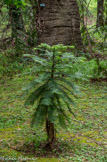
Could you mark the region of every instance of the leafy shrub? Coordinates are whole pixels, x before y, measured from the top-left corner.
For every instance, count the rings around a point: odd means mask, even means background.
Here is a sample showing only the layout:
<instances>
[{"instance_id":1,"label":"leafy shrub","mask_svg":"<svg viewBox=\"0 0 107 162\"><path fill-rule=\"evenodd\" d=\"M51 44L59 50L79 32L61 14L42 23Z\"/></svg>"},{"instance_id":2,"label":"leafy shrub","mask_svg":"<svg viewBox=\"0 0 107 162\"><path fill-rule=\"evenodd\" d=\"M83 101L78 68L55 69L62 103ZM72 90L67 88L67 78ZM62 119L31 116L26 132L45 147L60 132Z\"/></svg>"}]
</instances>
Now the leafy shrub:
<instances>
[{"instance_id":1,"label":"leafy shrub","mask_svg":"<svg viewBox=\"0 0 107 162\"><path fill-rule=\"evenodd\" d=\"M107 65L107 61L105 60L103 60L99 61L101 70L99 72L99 67L97 63L96 59L93 59L89 61L84 57L80 57L77 59L75 59L75 63L74 64L72 60L69 64L70 64L71 67L72 65L72 67L69 72L72 72L74 74L80 74L82 76L82 80L83 78L87 78L87 80L91 78L103 78L107 77L107 67L106 69ZM80 80L81 78L79 77L78 79Z\"/></svg>"},{"instance_id":2,"label":"leafy shrub","mask_svg":"<svg viewBox=\"0 0 107 162\"><path fill-rule=\"evenodd\" d=\"M12 55L12 51L10 51L11 53L10 52L8 56L8 53L7 55L4 53L0 53L0 75L3 76L10 76L16 73L17 73L21 72L24 68L24 63L21 59L19 60L18 58L14 58L14 56Z\"/></svg>"}]
</instances>

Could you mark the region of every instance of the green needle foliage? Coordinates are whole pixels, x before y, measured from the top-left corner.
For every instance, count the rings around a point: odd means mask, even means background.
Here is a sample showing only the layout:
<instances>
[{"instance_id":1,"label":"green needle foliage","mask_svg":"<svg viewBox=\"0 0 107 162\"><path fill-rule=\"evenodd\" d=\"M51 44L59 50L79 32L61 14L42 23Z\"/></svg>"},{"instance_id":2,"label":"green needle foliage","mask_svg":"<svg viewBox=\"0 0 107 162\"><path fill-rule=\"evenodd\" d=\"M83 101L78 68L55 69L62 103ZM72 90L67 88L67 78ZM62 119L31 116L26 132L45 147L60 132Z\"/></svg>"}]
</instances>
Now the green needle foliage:
<instances>
[{"instance_id":1,"label":"green needle foliage","mask_svg":"<svg viewBox=\"0 0 107 162\"><path fill-rule=\"evenodd\" d=\"M28 91L33 89L33 93L32 91L29 96L25 102L25 105L31 105L35 104L36 105L34 115L33 113L32 125L42 125L46 122L46 130L48 138L48 146L52 146L53 143L55 139L55 124L58 122L61 127L66 128L68 122L69 124L70 122L69 117L68 117L69 112L75 116L71 108L71 106L75 104L74 103L72 97L76 97L75 92L76 94L76 90L75 87L69 79L70 78L74 77L70 74L66 75L68 74L66 72L69 67L69 63L74 57L72 53L68 52L65 52L69 49L74 47L69 47L61 45L56 45L52 46L52 47L46 44L41 44L38 48L34 49L38 51L39 52L35 55L30 55L28 54L24 55L31 58L36 62L35 71L38 75L38 77L29 84L26 90Z\"/></svg>"}]
</instances>

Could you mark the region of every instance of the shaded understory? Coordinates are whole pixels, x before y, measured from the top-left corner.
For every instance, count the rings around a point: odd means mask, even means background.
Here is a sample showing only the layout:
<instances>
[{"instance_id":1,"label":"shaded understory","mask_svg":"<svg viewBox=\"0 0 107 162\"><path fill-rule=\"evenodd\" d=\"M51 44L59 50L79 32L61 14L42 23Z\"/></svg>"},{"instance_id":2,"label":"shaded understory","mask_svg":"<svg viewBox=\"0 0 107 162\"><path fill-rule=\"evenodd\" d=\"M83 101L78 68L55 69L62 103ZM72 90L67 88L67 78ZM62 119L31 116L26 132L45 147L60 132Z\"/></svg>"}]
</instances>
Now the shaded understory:
<instances>
[{"instance_id":1,"label":"shaded understory","mask_svg":"<svg viewBox=\"0 0 107 162\"><path fill-rule=\"evenodd\" d=\"M46 162L51 161L55 162L60 161L81 161L79 162L88 161L94 162L96 161L103 162L107 162L107 127L106 123L107 115L107 98L106 93L107 87L106 89L107 84L105 82L99 83L77 83L80 89L79 99L76 100L76 107L73 108L77 118L71 117L71 124L68 130L63 130L57 126L57 141L54 146L52 151L47 151L44 149L44 145L46 138L45 129L30 128L30 122L32 117L34 106L33 108L29 107L24 107L24 100L26 96L22 97L22 87L25 87L27 83L32 80L33 76L17 76L10 80L8 79L4 81L2 79L0 82L0 157L3 162L4 158L14 158L14 161L18 161L18 158L22 160L29 161L35 161Z\"/></svg>"}]
</instances>

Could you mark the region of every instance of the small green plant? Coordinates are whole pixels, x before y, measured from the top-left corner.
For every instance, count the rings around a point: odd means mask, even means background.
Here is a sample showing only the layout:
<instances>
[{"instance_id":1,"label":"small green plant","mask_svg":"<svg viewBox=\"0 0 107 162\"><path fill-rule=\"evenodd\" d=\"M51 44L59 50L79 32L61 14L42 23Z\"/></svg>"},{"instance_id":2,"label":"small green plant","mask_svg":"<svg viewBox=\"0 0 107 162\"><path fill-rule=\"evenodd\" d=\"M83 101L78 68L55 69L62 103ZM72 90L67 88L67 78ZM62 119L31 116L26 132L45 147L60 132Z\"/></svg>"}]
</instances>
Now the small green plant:
<instances>
[{"instance_id":1,"label":"small green plant","mask_svg":"<svg viewBox=\"0 0 107 162\"><path fill-rule=\"evenodd\" d=\"M7 50L7 53L5 54L6 53L0 53L0 77L7 76L12 76L14 74L18 73L24 69L24 65L23 62L21 62L18 60L13 59L11 55L9 56L10 55L6 55L8 52ZM11 50L10 52L12 52Z\"/></svg>"},{"instance_id":2,"label":"small green plant","mask_svg":"<svg viewBox=\"0 0 107 162\"><path fill-rule=\"evenodd\" d=\"M71 80L68 79L72 77L72 75L66 73L67 69L69 68L69 64L70 60L74 57L72 53L66 52L68 47L67 46L59 45L50 46L46 44L42 44L35 50L41 51L43 51L42 52L36 55L28 55L30 54L24 55L33 59L36 63L35 70L38 75L36 79L31 82L27 88L27 90L33 90L28 97L25 102L25 105L32 105L35 103L36 108L34 114L33 113L32 125L41 125L46 124L46 129L48 140L48 142L46 146L51 147L55 140L55 127L56 123L59 123L63 128L67 127L67 123L70 123L69 112L75 116L71 108L71 105L75 103L73 102L72 98L74 96L75 98L76 89Z\"/></svg>"}]
</instances>

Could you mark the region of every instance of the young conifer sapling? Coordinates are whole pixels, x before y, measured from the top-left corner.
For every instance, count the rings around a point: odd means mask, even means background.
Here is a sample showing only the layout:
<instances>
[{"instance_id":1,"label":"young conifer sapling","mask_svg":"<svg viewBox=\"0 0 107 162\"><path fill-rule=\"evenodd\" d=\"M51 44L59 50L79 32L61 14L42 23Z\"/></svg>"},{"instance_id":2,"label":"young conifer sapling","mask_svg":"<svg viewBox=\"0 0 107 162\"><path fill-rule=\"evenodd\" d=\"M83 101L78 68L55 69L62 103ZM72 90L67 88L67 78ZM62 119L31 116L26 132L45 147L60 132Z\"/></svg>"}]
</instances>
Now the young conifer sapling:
<instances>
[{"instance_id":1,"label":"young conifer sapling","mask_svg":"<svg viewBox=\"0 0 107 162\"><path fill-rule=\"evenodd\" d=\"M35 125L37 126L45 124L47 135L47 142L46 147L47 145L50 149L54 143L56 137L55 134L55 129L57 124L58 124L64 128L68 127L67 126L67 123L70 123L70 118L68 114L69 113L74 114L71 108L71 107L74 103L72 99L75 95L76 91L75 87L72 83L70 78L72 78L72 74L67 74L67 70L69 67L69 63L74 57L72 53L66 52L66 51L68 47L67 46L59 45L50 46L46 44L42 44L36 49L41 53L34 55L24 55L32 58L35 62L36 64L33 70L39 75L28 85L27 90L28 93L28 90L33 90L28 97L25 102L25 105L35 105L35 111L33 115L32 123L33 127Z\"/></svg>"}]
</instances>

